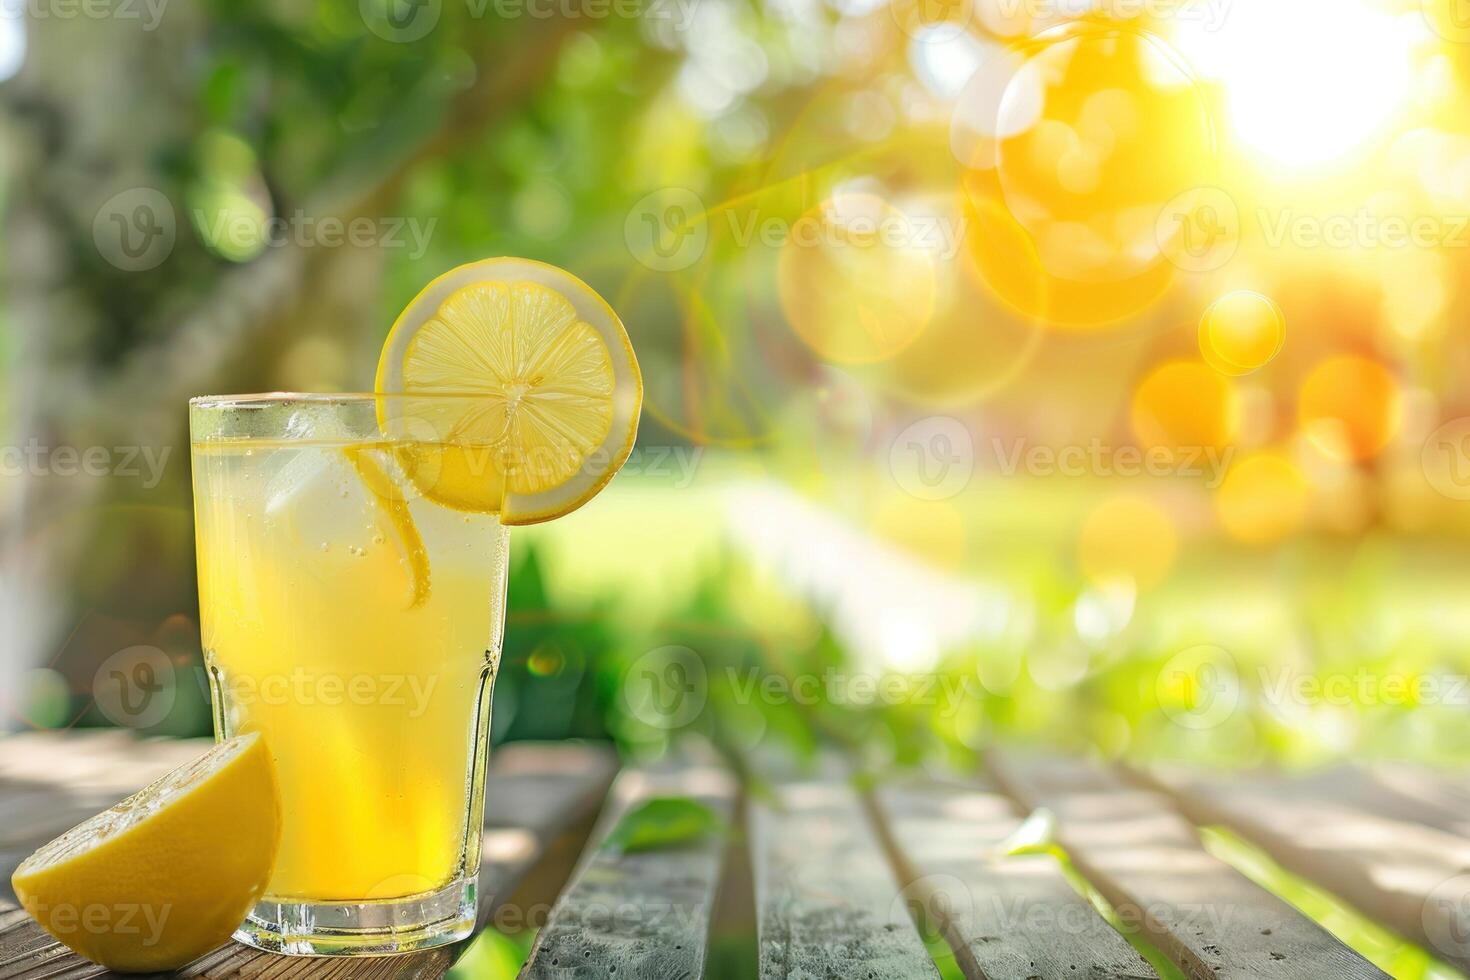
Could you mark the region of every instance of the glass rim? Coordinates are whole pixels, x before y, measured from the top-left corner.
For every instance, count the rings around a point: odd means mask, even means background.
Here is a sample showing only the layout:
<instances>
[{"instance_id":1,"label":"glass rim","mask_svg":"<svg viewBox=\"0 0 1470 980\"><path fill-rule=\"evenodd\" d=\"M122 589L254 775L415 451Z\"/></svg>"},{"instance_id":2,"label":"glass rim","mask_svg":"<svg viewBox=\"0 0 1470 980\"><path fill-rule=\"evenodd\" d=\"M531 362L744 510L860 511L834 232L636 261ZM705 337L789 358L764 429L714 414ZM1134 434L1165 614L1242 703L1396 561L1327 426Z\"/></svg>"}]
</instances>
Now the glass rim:
<instances>
[{"instance_id":1,"label":"glass rim","mask_svg":"<svg viewBox=\"0 0 1470 980\"><path fill-rule=\"evenodd\" d=\"M491 391L475 391L331 392L290 392L284 391L221 395L204 395L191 397L188 402L190 409L214 409L238 407L253 407L298 404L363 403L387 399L412 399L455 400L482 399L494 397Z\"/></svg>"}]
</instances>

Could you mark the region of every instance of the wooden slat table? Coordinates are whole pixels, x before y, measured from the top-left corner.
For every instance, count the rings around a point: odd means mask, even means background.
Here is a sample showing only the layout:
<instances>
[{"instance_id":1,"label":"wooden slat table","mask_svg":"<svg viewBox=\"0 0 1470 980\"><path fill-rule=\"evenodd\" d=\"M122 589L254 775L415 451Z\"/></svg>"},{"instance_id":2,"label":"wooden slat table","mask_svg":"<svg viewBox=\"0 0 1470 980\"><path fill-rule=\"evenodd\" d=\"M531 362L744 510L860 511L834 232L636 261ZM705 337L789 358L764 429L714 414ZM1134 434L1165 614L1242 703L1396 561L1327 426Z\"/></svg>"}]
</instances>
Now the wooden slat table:
<instances>
[{"instance_id":1,"label":"wooden slat table","mask_svg":"<svg viewBox=\"0 0 1470 980\"><path fill-rule=\"evenodd\" d=\"M749 830L757 912L760 973L770 977L849 977L858 980L938 980L938 973L905 905L895 872L887 860L861 798L840 770L829 770L809 778L782 777L773 784L772 798L752 803Z\"/></svg>"},{"instance_id":2,"label":"wooden slat table","mask_svg":"<svg viewBox=\"0 0 1470 980\"><path fill-rule=\"evenodd\" d=\"M687 796L712 809L722 829L733 825L736 784L727 772L715 764L703 763L668 769L626 770L618 776L592 845L540 934L522 976L528 978L655 977L698 977L703 970L712 909L721 871L725 839L723 832L712 833L685 847L626 853L601 845L625 812L654 797Z\"/></svg>"},{"instance_id":3,"label":"wooden slat table","mask_svg":"<svg viewBox=\"0 0 1470 980\"><path fill-rule=\"evenodd\" d=\"M516 744L492 753L483 855L481 920L492 928L542 927L521 978L695 979L717 965L710 943L734 925L749 930L750 974L773 980L936 980L935 952L947 947L966 980L1133 980L1157 975L1142 951L1198 980L1376 980L1386 975L1307 917L1203 849L1195 825L1222 823L1383 925L1432 948L1438 957L1469 967L1470 905L1442 883L1462 880L1470 863L1470 819L1456 802L1470 798L1464 786L1424 772L1395 781L1367 771L1341 770L1308 779L1256 779L1226 783L1179 772L1136 773L1052 756L992 751L985 772L936 776L908 773L859 782L829 757L811 771L788 769L756 786L743 788L718 758L693 746L676 760L622 769L605 746ZM7 874L34 847L202 750L199 742L140 741L118 731L0 737L0 866ZM229 944L178 972L196 978L439 980L464 946L404 956L345 960L285 958ZM0 891L0 980L78 980L111 975L52 941ZM675 846L625 853L609 839L629 811L649 799L673 795L696 799L714 813L714 830ZM1018 830L1052 825L1072 871L1053 848L1016 848ZM1079 873L1111 909L1095 907L1076 878Z\"/></svg>"},{"instance_id":4,"label":"wooden slat table","mask_svg":"<svg viewBox=\"0 0 1470 980\"><path fill-rule=\"evenodd\" d=\"M1130 978L1155 976L1148 964L1070 883L1054 857L1044 853L1011 853L1007 842L1023 827L1023 816L1015 804L983 781L966 785L921 778L900 780L878 790L877 803L906 873L911 895L939 920L963 970L970 977L1068 976Z\"/></svg>"},{"instance_id":5,"label":"wooden slat table","mask_svg":"<svg viewBox=\"0 0 1470 980\"><path fill-rule=\"evenodd\" d=\"M1470 828L1470 815L1456 815L1395 791L1364 771L1347 766L1305 781L1278 778L1206 779L1167 769L1154 772L1151 778L1174 798L1184 813L1195 821L1224 825L1262 849L1286 869L1316 882L1414 941L1437 949L1438 954L1463 970L1470 970L1470 934L1465 934L1463 917L1470 908L1470 841L1461 831Z\"/></svg>"},{"instance_id":6,"label":"wooden slat table","mask_svg":"<svg viewBox=\"0 0 1470 980\"><path fill-rule=\"evenodd\" d=\"M119 733L75 734L65 737L32 734L0 741L0 827L20 829L1 832L8 848L20 842L21 857L78 820L126 795L206 748L207 742L136 742ZM568 745L513 745L493 753L487 781L488 819L482 846L480 919L488 922L557 839L595 816L617 766L611 752L602 746ZM447 971L458 951L446 948L397 957L307 961L273 955L231 943L205 956L178 974L187 977L287 978L301 976L304 961L310 964L310 975L369 980L432 980ZM115 975L74 955L50 938L24 912L0 905L0 978L7 980L82 980ZM47 828L38 797L49 793L57 802L57 822ZM11 822L11 799L20 797L25 821ZM79 799L87 801L88 812L78 814ZM9 898L9 873L3 885Z\"/></svg>"},{"instance_id":7,"label":"wooden slat table","mask_svg":"<svg viewBox=\"0 0 1470 980\"><path fill-rule=\"evenodd\" d=\"M1203 980L1232 977L1289 980L1377 980L1387 976L1286 903L1257 886L1238 871L1206 852L1194 830L1159 794L1128 785L1119 775L1071 760L1035 755L993 754L991 766L1009 792L1030 807L1047 807L1058 816L1060 841L1078 867L1125 920L1144 930L1165 954L1189 976Z\"/></svg>"}]
</instances>

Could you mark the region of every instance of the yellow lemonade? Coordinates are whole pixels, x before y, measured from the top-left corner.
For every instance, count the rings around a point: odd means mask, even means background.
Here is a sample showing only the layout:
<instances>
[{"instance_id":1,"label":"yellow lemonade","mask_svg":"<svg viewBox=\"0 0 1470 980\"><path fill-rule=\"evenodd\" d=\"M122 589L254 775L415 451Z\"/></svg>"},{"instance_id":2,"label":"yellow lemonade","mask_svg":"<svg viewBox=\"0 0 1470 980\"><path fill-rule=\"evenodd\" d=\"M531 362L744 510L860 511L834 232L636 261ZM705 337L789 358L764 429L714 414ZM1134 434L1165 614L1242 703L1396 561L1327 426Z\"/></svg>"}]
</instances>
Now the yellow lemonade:
<instances>
[{"instance_id":1,"label":"yellow lemonade","mask_svg":"<svg viewBox=\"0 0 1470 980\"><path fill-rule=\"evenodd\" d=\"M279 854L266 894L233 935L238 941L273 952L317 956L399 953L459 942L476 927L491 691L499 661L507 578L507 527L556 519L585 504L606 486L634 448L642 400L642 379L627 332L611 306L572 273L534 260L503 257L460 265L430 282L397 318L383 343L373 393L228 395L191 399L190 412L202 637L219 738L258 732L275 766L282 826Z\"/></svg>"},{"instance_id":2,"label":"yellow lemonade","mask_svg":"<svg viewBox=\"0 0 1470 980\"><path fill-rule=\"evenodd\" d=\"M275 763L282 809L283 836L267 899L279 902L376 900L426 894L477 872L483 807L483 762L503 618L507 554L506 533L496 515L455 511L415 494L395 461L393 447L332 432L334 406L294 406L288 428L306 429L309 438L196 438L193 450L202 635L219 737L259 731Z\"/></svg>"}]
</instances>

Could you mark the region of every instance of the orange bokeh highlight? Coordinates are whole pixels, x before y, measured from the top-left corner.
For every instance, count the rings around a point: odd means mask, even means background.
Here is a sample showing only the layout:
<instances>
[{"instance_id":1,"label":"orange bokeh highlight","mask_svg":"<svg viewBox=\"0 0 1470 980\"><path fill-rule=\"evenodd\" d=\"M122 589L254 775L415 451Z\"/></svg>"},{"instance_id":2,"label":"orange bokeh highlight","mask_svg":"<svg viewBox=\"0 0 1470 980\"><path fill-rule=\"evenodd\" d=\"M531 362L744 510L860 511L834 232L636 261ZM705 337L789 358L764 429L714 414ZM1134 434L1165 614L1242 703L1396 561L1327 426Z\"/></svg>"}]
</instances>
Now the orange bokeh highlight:
<instances>
[{"instance_id":1,"label":"orange bokeh highlight","mask_svg":"<svg viewBox=\"0 0 1470 980\"><path fill-rule=\"evenodd\" d=\"M976 275L995 297L1022 315L1057 327L1092 328L1113 324L1140 313L1158 301L1173 280L1173 267L1167 263L1157 264L1136 275L1110 281L1081 281L1052 274L1042 261L1032 237L997 198L986 178L974 174L966 178L966 251Z\"/></svg>"},{"instance_id":2,"label":"orange bokeh highlight","mask_svg":"<svg viewBox=\"0 0 1470 980\"><path fill-rule=\"evenodd\" d=\"M778 257L777 276L781 309L794 332L823 360L842 365L870 364L887 360L912 343L929 323L935 304L935 267L921 230L904 213L874 194L839 192L805 213L793 224Z\"/></svg>"},{"instance_id":3,"label":"orange bokeh highlight","mask_svg":"<svg viewBox=\"0 0 1470 980\"><path fill-rule=\"evenodd\" d=\"M886 392L925 406L948 407L972 403L991 396L1018 382L1044 343L1048 332L1035 318L1022 316L998 299L974 274L963 251L956 254L942 254L936 262L937 298L932 319L916 340L892 358L861 375ZM952 207L941 212L941 218L959 228L964 228L964 204L957 196Z\"/></svg>"},{"instance_id":4,"label":"orange bokeh highlight","mask_svg":"<svg viewBox=\"0 0 1470 980\"><path fill-rule=\"evenodd\" d=\"M1298 412L1301 428L1314 445L1331 458L1343 461L1365 461L1379 454L1395 437L1402 422L1402 396L1396 378L1383 364L1365 355L1345 354L1328 358L1312 369L1301 385Z\"/></svg>"},{"instance_id":5,"label":"orange bokeh highlight","mask_svg":"<svg viewBox=\"0 0 1470 980\"><path fill-rule=\"evenodd\" d=\"M1206 311L1200 321L1198 336L1200 351L1207 363L1220 373L1233 376L1246 375L1262 368L1274 358L1283 346L1285 337L1285 318L1279 306L1267 296L1249 290L1238 290L1220 297Z\"/></svg>"},{"instance_id":6,"label":"orange bokeh highlight","mask_svg":"<svg viewBox=\"0 0 1470 980\"><path fill-rule=\"evenodd\" d=\"M1144 446L1174 449L1222 449L1233 441L1238 430L1240 413L1238 398L1230 382L1201 362L1190 360L1174 360L1159 366L1139 383L1132 399L1131 422L1136 439Z\"/></svg>"},{"instance_id":7,"label":"orange bokeh highlight","mask_svg":"<svg viewBox=\"0 0 1470 980\"><path fill-rule=\"evenodd\" d=\"M1162 582L1174 564L1178 549L1178 534L1173 520L1160 506L1142 495L1128 493L1109 498L1097 506L1085 519L1078 541L1078 561L1083 574L1094 583L1103 584L1130 581L1139 588L1147 588Z\"/></svg>"},{"instance_id":8,"label":"orange bokeh highlight","mask_svg":"<svg viewBox=\"0 0 1470 980\"><path fill-rule=\"evenodd\" d=\"M1290 459L1278 453L1268 452L1253 455L1239 461L1229 470L1215 497L1215 509L1218 520L1228 534L1244 543L1260 545L1282 540L1300 529L1307 513L1311 491L1306 476Z\"/></svg>"},{"instance_id":9,"label":"orange bokeh highlight","mask_svg":"<svg viewBox=\"0 0 1470 980\"><path fill-rule=\"evenodd\" d=\"M954 570L962 566L966 556L967 534L964 518L959 508L947 500L922 500L898 490L879 497L872 508L871 527L876 536L941 569Z\"/></svg>"},{"instance_id":10,"label":"orange bokeh highlight","mask_svg":"<svg viewBox=\"0 0 1470 980\"><path fill-rule=\"evenodd\" d=\"M1131 278L1165 258L1155 230L1168 201L1207 182L1214 169L1215 139L1209 103L1183 59L1161 36L1113 23L1077 22L1045 32L1019 48L1020 65L997 101L993 131L1001 137L996 144L995 170L1007 208L1030 235L1048 272L1078 281L1103 282Z\"/></svg>"}]
</instances>

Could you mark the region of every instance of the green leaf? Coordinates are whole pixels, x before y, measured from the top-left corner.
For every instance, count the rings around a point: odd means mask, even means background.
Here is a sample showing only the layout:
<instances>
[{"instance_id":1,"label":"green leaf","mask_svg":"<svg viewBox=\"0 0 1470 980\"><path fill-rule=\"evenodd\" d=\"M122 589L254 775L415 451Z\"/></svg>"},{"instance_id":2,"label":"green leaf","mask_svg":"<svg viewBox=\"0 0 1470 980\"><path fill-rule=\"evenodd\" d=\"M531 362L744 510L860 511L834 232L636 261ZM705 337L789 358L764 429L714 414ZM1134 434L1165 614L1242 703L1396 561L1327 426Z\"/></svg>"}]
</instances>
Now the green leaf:
<instances>
[{"instance_id":1,"label":"green leaf","mask_svg":"<svg viewBox=\"0 0 1470 980\"><path fill-rule=\"evenodd\" d=\"M721 821L708 807L688 797L659 797L648 800L626 813L604 844L625 853L632 853L670 848L693 842L719 829Z\"/></svg>"}]
</instances>

